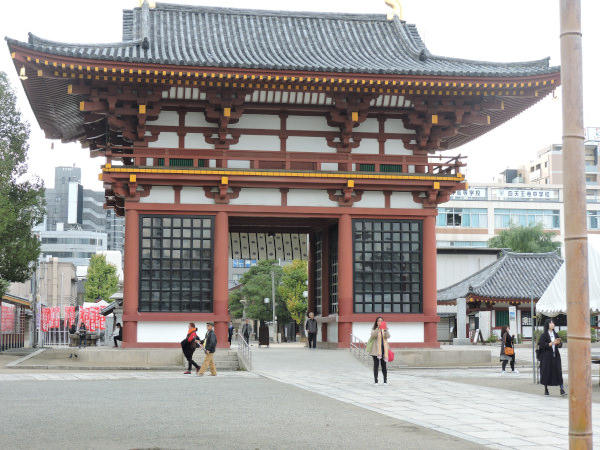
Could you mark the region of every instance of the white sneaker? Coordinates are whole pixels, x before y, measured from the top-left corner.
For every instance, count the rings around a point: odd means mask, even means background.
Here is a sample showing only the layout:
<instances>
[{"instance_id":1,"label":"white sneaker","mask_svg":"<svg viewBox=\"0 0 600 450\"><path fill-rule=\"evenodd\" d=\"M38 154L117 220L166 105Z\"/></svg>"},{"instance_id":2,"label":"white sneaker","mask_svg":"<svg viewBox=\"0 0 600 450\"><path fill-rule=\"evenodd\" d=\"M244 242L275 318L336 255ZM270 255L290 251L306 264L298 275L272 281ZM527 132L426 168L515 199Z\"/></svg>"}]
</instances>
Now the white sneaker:
<instances>
[{"instance_id":1,"label":"white sneaker","mask_svg":"<svg viewBox=\"0 0 600 450\"><path fill-rule=\"evenodd\" d=\"M504 371L503 369L501 372L502 375L505 375L506 373L505 369Z\"/></svg>"},{"instance_id":2,"label":"white sneaker","mask_svg":"<svg viewBox=\"0 0 600 450\"><path fill-rule=\"evenodd\" d=\"M378 383L379 382L374 382L374 386L379 386Z\"/></svg>"},{"instance_id":3,"label":"white sneaker","mask_svg":"<svg viewBox=\"0 0 600 450\"><path fill-rule=\"evenodd\" d=\"M512 371L513 374L519 374L520 372L519 371L515 369L515 370Z\"/></svg>"},{"instance_id":4,"label":"white sneaker","mask_svg":"<svg viewBox=\"0 0 600 450\"><path fill-rule=\"evenodd\" d=\"M389 384L386 382L384 382L383 385L386 386Z\"/></svg>"}]
</instances>

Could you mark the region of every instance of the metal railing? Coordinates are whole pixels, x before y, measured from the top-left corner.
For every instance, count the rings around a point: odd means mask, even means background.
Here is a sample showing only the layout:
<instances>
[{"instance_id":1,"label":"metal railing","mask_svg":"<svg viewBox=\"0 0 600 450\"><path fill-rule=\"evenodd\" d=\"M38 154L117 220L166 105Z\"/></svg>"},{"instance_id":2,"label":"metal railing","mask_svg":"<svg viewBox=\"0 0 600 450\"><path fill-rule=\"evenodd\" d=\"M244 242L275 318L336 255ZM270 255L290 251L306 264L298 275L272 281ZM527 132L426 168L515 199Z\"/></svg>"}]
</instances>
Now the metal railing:
<instances>
[{"instance_id":1,"label":"metal railing","mask_svg":"<svg viewBox=\"0 0 600 450\"><path fill-rule=\"evenodd\" d=\"M238 344L238 348L237 352L239 361L243 365L245 370L249 371L252 369L251 352L250 346L248 342L246 342L243 336L238 334L237 339Z\"/></svg>"},{"instance_id":2,"label":"metal railing","mask_svg":"<svg viewBox=\"0 0 600 450\"><path fill-rule=\"evenodd\" d=\"M350 351L354 356L363 361L368 359L368 355L366 351L366 343L351 333Z\"/></svg>"}]
</instances>

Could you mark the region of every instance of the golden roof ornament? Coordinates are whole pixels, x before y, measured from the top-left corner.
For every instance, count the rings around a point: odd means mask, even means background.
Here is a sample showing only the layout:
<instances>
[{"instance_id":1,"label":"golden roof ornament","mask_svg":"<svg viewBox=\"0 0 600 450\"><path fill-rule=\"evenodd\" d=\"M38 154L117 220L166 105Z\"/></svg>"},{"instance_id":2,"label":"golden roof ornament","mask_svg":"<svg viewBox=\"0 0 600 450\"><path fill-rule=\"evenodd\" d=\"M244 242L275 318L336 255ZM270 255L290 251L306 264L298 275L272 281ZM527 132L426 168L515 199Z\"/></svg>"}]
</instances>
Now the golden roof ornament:
<instances>
[{"instance_id":1,"label":"golden roof ornament","mask_svg":"<svg viewBox=\"0 0 600 450\"><path fill-rule=\"evenodd\" d=\"M401 20L403 20L402 9L402 8L400 0L385 0L386 5L390 6L392 8L392 12L387 14L387 18L389 21L393 20L394 16L396 16Z\"/></svg>"}]
</instances>

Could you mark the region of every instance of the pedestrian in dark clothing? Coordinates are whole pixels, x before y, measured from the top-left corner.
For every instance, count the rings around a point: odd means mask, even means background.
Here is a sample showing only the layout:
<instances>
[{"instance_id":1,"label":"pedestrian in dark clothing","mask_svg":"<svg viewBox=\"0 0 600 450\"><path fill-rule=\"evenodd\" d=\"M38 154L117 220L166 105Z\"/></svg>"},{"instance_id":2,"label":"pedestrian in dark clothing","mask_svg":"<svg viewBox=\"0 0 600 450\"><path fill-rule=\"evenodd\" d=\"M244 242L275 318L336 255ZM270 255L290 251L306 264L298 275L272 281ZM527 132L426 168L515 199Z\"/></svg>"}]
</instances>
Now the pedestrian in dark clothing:
<instances>
[{"instance_id":1,"label":"pedestrian in dark clothing","mask_svg":"<svg viewBox=\"0 0 600 450\"><path fill-rule=\"evenodd\" d=\"M502 363L502 374L506 373L505 369L508 362L510 361L510 366L513 373L518 374L519 370L515 370L515 364L514 341L514 335L511 336L509 326L502 326L501 333L501 343L500 360ZM507 348L512 350L512 354L508 354Z\"/></svg>"},{"instance_id":2,"label":"pedestrian in dark clothing","mask_svg":"<svg viewBox=\"0 0 600 450\"><path fill-rule=\"evenodd\" d=\"M561 359L559 350L562 346L561 340L558 335L554 330L555 325L553 319L546 319L544 326L544 331L541 335L538 342L538 347L540 351L541 370L540 371L540 382L545 388L544 395L549 395L548 386L560 386L560 395L565 396L567 395L564 389L563 383Z\"/></svg>"},{"instance_id":3,"label":"pedestrian in dark clothing","mask_svg":"<svg viewBox=\"0 0 600 450\"><path fill-rule=\"evenodd\" d=\"M374 384L378 386L378 376L379 366L381 362L382 373L384 378L384 385L387 385L387 366L389 350L388 340L390 336L387 326L382 317L377 317L371 332L370 342L371 348L369 352L373 359Z\"/></svg>"},{"instance_id":4,"label":"pedestrian in dark clothing","mask_svg":"<svg viewBox=\"0 0 600 450\"><path fill-rule=\"evenodd\" d=\"M252 326L249 322L247 318L243 326L242 330L242 334L246 343L250 344L250 338L253 328L252 330Z\"/></svg>"},{"instance_id":5,"label":"pedestrian in dark clothing","mask_svg":"<svg viewBox=\"0 0 600 450\"><path fill-rule=\"evenodd\" d=\"M81 348L82 342L85 349L86 345L86 341L87 329L85 324L83 321L80 323L79 332L79 348Z\"/></svg>"},{"instance_id":6,"label":"pedestrian in dark clothing","mask_svg":"<svg viewBox=\"0 0 600 450\"><path fill-rule=\"evenodd\" d=\"M205 354L205 358L201 367L197 369L197 374L201 376L205 373L210 366L211 375L216 377L217 373L216 368L213 358L216 350L217 341L216 336L213 330L214 324L213 322L207 322L207 331L204 340L201 340L201 343L204 347Z\"/></svg>"},{"instance_id":7,"label":"pedestrian in dark clothing","mask_svg":"<svg viewBox=\"0 0 600 450\"><path fill-rule=\"evenodd\" d=\"M198 345L199 338L196 333L197 329L194 323L190 322L188 332L185 339L181 342L182 350L188 362L188 369L183 374L191 374L192 364L196 369L200 369L198 365L193 359L193 354L195 350Z\"/></svg>"},{"instance_id":8,"label":"pedestrian in dark clothing","mask_svg":"<svg viewBox=\"0 0 600 450\"><path fill-rule=\"evenodd\" d=\"M307 332L308 344L309 348L316 348L318 328L318 324L314 316L314 312L309 312L309 318L306 322L305 328Z\"/></svg>"},{"instance_id":9,"label":"pedestrian in dark clothing","mask_svg":"<svg viewBox=\"0 0 600 450\"><path fill-rule=\"evenodd\" d=\"M113 333L114 348L118 347L117 341L122 341L122 335L123 331L122 327L120 323L118 323L117 322L115 331Z\"/></svg>"},{"instance_id":10,"label":"pedestrian in dark clothing","mask_svg":"<svg viewBox=\"0 0 600 450\"><path fill-rule=\"evenodd\" d=\"M263 346L261 345L265 345L268 347L270 346L269 339L269 329L267 324L263 321L262 321L260 326L259 329L259 347Z\"/></svg>"},{"instance_id":11,"label":"pedestrian in dark clothing","mask_svg":"<svg viewBox=\"0 0 600 450\"><path fill-rule=\"evenodd\" d=\"M230 346L231 346L233 333L234 331L233 323L231 321L228 328L228 341Z\"/></svg>"}]
</instances>

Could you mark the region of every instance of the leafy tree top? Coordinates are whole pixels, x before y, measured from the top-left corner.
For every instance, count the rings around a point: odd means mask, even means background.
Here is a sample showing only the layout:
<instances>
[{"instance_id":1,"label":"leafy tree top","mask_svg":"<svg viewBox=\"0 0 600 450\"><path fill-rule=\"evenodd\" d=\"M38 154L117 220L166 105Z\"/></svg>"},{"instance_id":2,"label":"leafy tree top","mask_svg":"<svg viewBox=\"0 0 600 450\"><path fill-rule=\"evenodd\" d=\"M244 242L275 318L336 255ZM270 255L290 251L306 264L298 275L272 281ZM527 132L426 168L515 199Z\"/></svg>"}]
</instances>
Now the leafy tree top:
<instances>
[{"instance_id":1,"label":"leafy tree top","mask_svg":"<svg viewBox=\"0 0 600 450\"><path fill-rule=\"evenodd\" d=\"M30 130L27 122L23 120L20 112L16 106L16 96L4 72L0 72L0 281L0 293L4 292L8 282L25 282L32 274L35 267L32 263L38 259L40 252L40 244L38 238L32 234L32 228L42 222L45 212L45 194L43 182L37 177L27 177L28 166L27 162L28 142Z\"/></svg>"},{"instance_id":2,"label":"leafy tree top","mask_svg":"<svg viewBox=\"0 0 600 450\"><path fill-rule=\"evenodd\" d=\"M560 249L561 243L553 240L556 235L551 232L544 231L541 224L537 224L533 226L512 226L508 229L501 231L498 236L493 237L488 240L488 247L499 248L507 248L519 253L543 253L556 251Z\"/></svg>"},{"instance_id":3,"label":"leafy tree top","mask_svg":"<svg viewBox=\"0 0 600 450\"><path fill-rule=\"evenodd\" d=\"M107 262L105 255L96 254L91 257L87 275L87 280L84 285L85 289L85 301L92 302L99 298L109 302L112 295L118 291L118 281L117 270L115 266Z\"/></svg>"}]
</instances>

